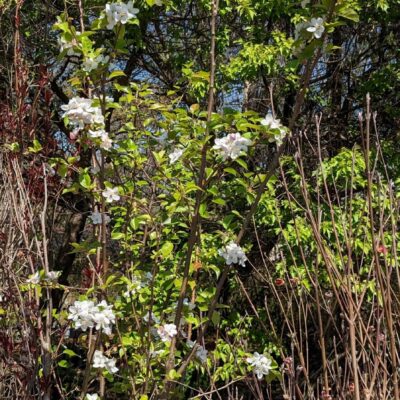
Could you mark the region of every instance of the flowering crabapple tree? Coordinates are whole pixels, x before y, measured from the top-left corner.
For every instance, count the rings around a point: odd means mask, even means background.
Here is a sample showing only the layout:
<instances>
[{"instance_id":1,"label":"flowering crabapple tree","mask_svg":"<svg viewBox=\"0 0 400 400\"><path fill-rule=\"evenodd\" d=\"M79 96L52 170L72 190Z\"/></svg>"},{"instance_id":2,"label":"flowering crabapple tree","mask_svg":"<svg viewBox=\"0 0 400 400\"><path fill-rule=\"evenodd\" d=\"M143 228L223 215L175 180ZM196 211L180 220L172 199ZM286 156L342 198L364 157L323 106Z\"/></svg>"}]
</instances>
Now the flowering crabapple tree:
<instances>
[{"instance_id":1,"label":"flowering crabapple tree","mask_svg":"<svg viewBox=\"0 0 400 400\"><path fill-rule=\"evenodd\" d=\"M64 154L47 159L48 167L63 180L62 196L80 196L87 205L84 236L72 244L71 254L79 255L79 276L67 284L58 280L65 272L38 267L21 286L47 311L38 318L47 322L40 329L46 331L40 360L41 398L47 400L56 394L64 399L183 399L192 396L224 390L233 382L243 382L243 396L256 396L261 399L271 383L284 382L282 375L290 361L276 332L265 333L266 312L261 316L249 297L242 293L240 275L253 271L257 241L249 234L251 227L263 222L260 213L271 219L271 209L264 211L277 197L276 171L288 160L281 162L283 152L298 133L294 128L309 89L311 79L321 57L327 57L333 46L324 45L329 35L351 18L351 1L296 2L287 12L293 35L278 31L272 32L263 54L265 67L273 77L283 76L297 90L290 117L283 118L274 106L274 90L270 85L270 107L266 115L245 109L224 108L219 102L229 84L239 76L250 79L257 68L257 44L247 44L236 56L220 51L228 40L219 30L223 20L231 11L229 1L199 1L210 29L207 45L209 59L204 71L192 61L181 66L181 78L170 90L160 93L155 82L140 75L126 74L126 54L143 51L140 37L143 21L162 12L171 15L179 9L179 2L166 0L126 1L77 2L77 19L65 12L59 15L53 31L57 38L59 54L55 65L69 62L68 79L63 84L68 96L55 112L62 126L58 145L66 147ZM256 316L240 315L232 305L238 293L249 302ZM237 12L247 20L253 11L244 1L238 1ZM272 156L266 160L259 156L267 149ZM150 31L157 33L161 27L155 22ZM287 360L279 367L277 358Z\"/></svg>"}]
</instances>

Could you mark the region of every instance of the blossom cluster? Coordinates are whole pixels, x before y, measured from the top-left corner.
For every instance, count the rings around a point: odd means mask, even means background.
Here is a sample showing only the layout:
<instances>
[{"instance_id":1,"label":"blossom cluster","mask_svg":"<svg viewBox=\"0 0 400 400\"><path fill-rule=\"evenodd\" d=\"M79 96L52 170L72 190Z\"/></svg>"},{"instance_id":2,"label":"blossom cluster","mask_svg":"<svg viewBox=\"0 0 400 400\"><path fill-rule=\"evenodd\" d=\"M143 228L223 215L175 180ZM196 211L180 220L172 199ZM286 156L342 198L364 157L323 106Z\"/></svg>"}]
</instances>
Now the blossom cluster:
<instances>
[{"instance_id":1,"label":"blossom cluster","mask_svg":"<svg viewBox=\"0 0 400 400\"><path fill-rule=\"evenodd\" d=\"M218 250L218 254L224 258L226 262L227 265L236 264L238 264L244 267L247 260L247 258L243 250L240 246L233 242L232 242L227 245L227 246L223 248Z\"/></svg>"},{"instance_id":2,"label":"blossom cluster","mask_svg":"<svg viewBox=\"0 0 400 400\"><path fill-rule=\"evenodd\" d=\"M97 130L89 130L88 134L89 136L90 137L94 139L99 138L101 139L100 146L102 148L105 150L110 150L112 146L112 141L109 137L107 132L103 129L99 129Z\"/></svg>"},{"instance_id":3,"label":"blossom cluster","mask_svg":"<svg viewBox=\"0 0 400 400\"><path fill-rule=\"evenodd\" d=\"M215 139L215 144L212 148L219 151L224 161L230 157L233 161L240 156L241 152L247 152L248 146L252 146L252 141L246 138L242 137L240 133L231 133L223 138L219 138Z\"/></svg>"},{"instance_id":4,"label":"blossom cluster","mask_svg":"<svg viewBox=\"0 0 400 400\"><path fill-rule=\"evenodd\" d=\"M261 120L261 124L274 131L274 132L273 136L268 140L271 142L275 142L278 147L283 143L283 140L287 133L287 129L282 125L279 119L274 118L274 116L270 113L268 113L265 118Z\"/></svg>"},{"instance_id":5,"label":"blossom cluster","mask_svg":"<svg viewBox=\"0 0 400 400\"><path fill-rule=\"evenodd\" d=\"M272 368L271 369L271 365L272 361L262 354L255 352L252 357L248 357L246 360L252 367L253 368L253 372L257 375L258 379L262 379L264 375L268 375Z\"/></svg>"},{"instance_id":6,"label":"blossom cluster","mask_svg":"<svg viewBox=\"0 0 400 400\"><path fill-rule=\"evenodd\" d=\"M100 368L105 369L111 374L112 374L118 371L118 368L116 366L116 360L113 358L109 358L104 355L102 351L98 350L97 349L94 353L93 362L93 367L96 368Z\"/></svg>"},{"instance_id":7,"label":"blossom cluster","mask_svg":"<svg viewBox=\"0 0 400 400\"><path fill-rule=\"evenodd\" d=\"M80 131L89 126L88 137L92 139L100 139L100 147L105 150L110 150L112 147L112 141L107 133L104 129L104 117L101 108L98 106L94 106L91 99L75 96L69 100L68 104L62 105L61 108L64 113L62 114L62 118L68 118L68 123L74 127L71 138L75 139Z\"/></svg>"},{"instance_id":8,"label":"blossom cluster","mask_svg":"<svg viewBox=\"0 0 400 400\"><path fill-rule=\"evenodd\" d=\"M136 18L136 15L139 11L139 9L133 7L133 1L129 1L128 3L116 2L118 3L107 3L105 8L105 12L107 20L107 29L113 29L118 23L125 24L130 20Z\"/></svg>"},{"instance_id":9,"label":"blossom cluster","mask_svg":"<svg viewBox=\"0 0 400 400\"><path fill-rule=\"evenodd\" d=\"M112 325L115 324L115 316L112 310L112 305L108 305L105 299L96 305L93 301L87 300L75 301L73 305L69 307L69 313L68 318L74 322L76 328L79 328L85 331L89 328L95 328L99 330L102 329L106 334L110 335Z\"/></svg>"},{"instance_id":10,"label":"blossom cluster","mask_svg":"<svg viewBox=\"0 0 400 400\"><path fill-rule=\"evenodd\" d=\"M70 99L68 104L60 106L64 112L62 116L63 118L67 117L70 123L76 126L77 128L82 129L87 125L95 124L104 125L104 118L101 111L100 107L96 107L92 105L92 100L90 99L79 97L74 97Z\"/></svg>"},{"instance_id":11,"label":"blossom cluster","mask_svg":"<svg viewBox=\"0 0 400 400\"><path fill-rule=\"evenodd\" d=\"M160 337L160 339L164 342L170 342L174 336L176 336L178 332L177 333L177 328L175 324L171 323L172 324L166 324L162 325L157 329L157 333Z\"/></svg>"}]
</instances>

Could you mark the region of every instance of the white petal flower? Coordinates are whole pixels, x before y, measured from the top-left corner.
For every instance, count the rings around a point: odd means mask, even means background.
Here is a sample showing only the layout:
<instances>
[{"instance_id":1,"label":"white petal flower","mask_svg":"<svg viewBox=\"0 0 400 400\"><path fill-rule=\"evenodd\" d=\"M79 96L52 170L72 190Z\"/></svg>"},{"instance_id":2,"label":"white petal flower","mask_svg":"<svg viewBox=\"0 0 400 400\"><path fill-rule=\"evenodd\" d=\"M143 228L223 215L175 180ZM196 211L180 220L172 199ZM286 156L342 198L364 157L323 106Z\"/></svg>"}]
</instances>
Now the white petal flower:
<instances>
[{"instance_id":1,"label":"white petal flower","mask_svg":"<svg viewBox=\"0 0 400 400\"><path fill-rule=\"evenodd\" d=\"M72 97L67 105L62 105L61 108L64 112L62 115L62 118L67 117L70 123L82 129L83 129L85 125L95 124L104 125L104 118L101 111L100 107L96 107L92 106L92 100L90 99L78 97Z\"/></svg>"},{"instance_id":2,"label":"white petal flower","mask_svg":"<svg viewBox=\"0 0 400 400\"><path fill-rule=\"evenodd\" d=\"M108 133L103 129L99 129L97 130L89 130L88 133L89 137L94 138L98 138L103 137L101 136Z\"/></svg>"},{"instance_id":3,"label":"white petal flower","mask_svg":"<svg viewBox=\"0 0 400 400\"><path fill-rule=\"evenodd\" d=\"M60 53L65 52L63 51L67 50L66 55L71 56L80 56L80 53L75 51L74 48L76 48L80 46L74 37L71 41L68 41L63 37L62 36L58 38L58 42L60 49Z\"/></svg>"},{"instance_id":4,"label":"white petal flower","mask_svg":"<svg viewBox=\"0 0 400 400\"><path fill-rule=\"evenodd\" d=\"M105 198L107 203L113 203L111 202L116 201L120 200L119 192L117 187L113 188L109 188L108 186L102 193L103 197Z\"/></svg>"},{"instance_id":5,"label":"white petal flower","mask_svg":"<svg viewBox=\"0 0 400 400\"><path fill-rule=\"evenodd\" d=\"M248 146L252 145L252 142L248 139L242 137L240 133L232 133L234 134L229 134L223 138L215 139L215 144L212 149L219 150L224 160L228 158L234 160L239 157L239 156L242 151L247 152Z\"/></svg>"},{"instance_id":6,"label":"white petal flower","mask_svg":"<svg viewBox=\"0 0 400 400\"><path fill-rule=\"evenodd\" d=\"M128 3L116 2L118 3L107 3L106 6L105 11L108 23L107 26L108 29L113 29L118 23L125 24L130 20L136 18L136 15L139 11L139 9L133 7L133 1L129 1Z\"/></svg>"},{"instance_id":7,"label":"white petal flower","mask_svg":"<svg viewBox=\"0 0 400 400\"><path fill-rule=\"evenodd\" d=\"M49 271L45 278L48 281L53 282L57 282L58 279L61 274L61 271Z\"/></svg>"},{"instance_id":8,"label":"white petal flower","mask_svg":"<svg viewBox=\"0 0 400 400\"><path fill-rule=\"evenodd\" d=\"M123 296L127 298L129 298L135 296L138 291L145 286L145 282L142 282L140 278L134 275L131 281L128 285L128 290L123 293Z\"/></svg>"},{"instance_id":9,"label":"white petal flower","mask_svg":"<svg viewBox=\"0 0 400 400\"><path fill-rule=\"evenodd\" d=\"M102 215L103 217L103 214L99 212L95 211L97 212L92 212L90 216L89 217L91 220L92 224L97 225L98 225L102 224L103 220ZM110 218L107 214L104 214L104 220L107 225L109 223L111 219Z\"/></svg>"},{"instance_id":10,"label":"white petal flower","mask_svg":"<svg viewBox=\"0 0 400 400\"><path fill-rule=\"evenodd\" d=\"M96 368L100 368L105 369L111 374L112 374L118 371L118 368L116 366L116 360L113 358L107 358L101 351L97 350L96 350L94 354L93 361L93 367Z\"/></svg>"},{"instance_id":11,"label":"white petal flower","mask_svg":"<svg viewBox=\"0 0 400 400\"><path fill-rule=\"evenodd\" d=\"M313 36L317 39L321 38L322 35L325 30L324 24L323 26L324 21L323 19L319 17L320 18L312 18L307 29L307 31L313 33Z\"/></svg>"},{"instance_id":12,"label":"white petal flower","mask_svg":"<svg viewBox=\"0 0 400 400\"><path fill-rule=\"evenodd\" d=\"M171 153L169 154L170 164L172 164L174 163L183 155L184 151L183 149L176 149Z\"/></svg>"},{"instance_id":13,"label":"white petal flower","mask_svg":"<svg viewBox=\"0 0 400 400\"><path fill-rule=\"evenodd\" d=\"M103 65L108 63L109 59L109 57L108 56L104 56L101 54L96 57L90 57L85 60L82 65L82 67L86 72L90 72L93 70L97 69L99 65L103 64Z\"/></svg>"},{"instance_id":14,"label":"white petal flower","mask_svg":"<svg viewBox=\"0 0 400 400\"><path fill-rule=\"evenodd\" d=\"M218 250L218 254L224 258L226 262L227 265L236 264L238 264L244 267L247 260L247 258L244 252L240 246L233 242L229 243L225 248Z\"/></svg>"},{"instance_id":15,"label":"white petal flower","mask_svg":"<svg viewBox=\"0 0 400 400\"><path fill-rule=\"evenodd\" d=\"M177 335L177 329L175 324L164 324L157 329L157 333L160 337L163 342L170 342L175 335Z\"/></svg>"},{"instance_id":16,"label":"white petal flower","mask_svg":"<svg viewBox=\"0 0 400 400\"><path fill-rule=\"evenodd\" d=\"M115 316L112 310L112 305L108 305L106 301L104 300L97 305L97 309L93 314L93 320L95 324L96 329L98 330L102 329L106 335L111 335L111 327L115 322Z\"/></svg>"},{"instance_id":17,"label":"white petal flower","mask_svg":"<svg viewBox=\"0 0 400 400\"><path fill-rule=\"evenodd\" d=\"M283 139L284 139L287 133L287 129L282 125L279 119L275 119L271 113L268 113L266 116L261 122L262 125L267 127L270 129L275 130L275 133L271 136L269 140L272 144L274 142L276 143L278 147L283 143Z\"/></svg>"},{"instance_id":18,"label":"white petal flower","mask_svg":"<svg viewBox=\"0 0 400 400\"><path fill-rule=\"evenodd\" d=\"M72 320L75 324L75 328L80 329L85 332L89 328L93 328L95 324L93 317L94 313L98 311L98 310L93 301L85 300L81 301L75 301L73 305L69 307L69 312L68 319Z\"/></svg>"},{"instance_id":19,"label":"white petal flower","mask_svg":"<svg viewBox=\"0 0 400 400\"><path fill-rule=\"evenodd\" d=\"M112 139L110 139L107 132L104 132L102 136L101 135L101 140L100 147L105 150L110 150L112 147Z\"/></svg>"},{"instance_id":20,"label":"white petal flower","mask_svg":"<svg viewBox=\"0 0 400 400\"><path fill-rule=\"evenodd\" d=\"M69 313L68 318L74 322L76 328L80 328L85 331L89 328L95 328L98 330L102 329L106 334L111 335L111 327L115 322L115 316L112 310L112 305L108 305L106 301L102 301L96 306L93 301L83 300L85 301L75 301L73 306L69 307Z\"/></svg>"},{"instance_id":21,"label":"white petal flower","mask_svg":"<svg viewBox=\"0 0 400 400\"><path fill-rule=\"evenodd\" d=\"M281 129L282 126L279 119L275 119L271 113L268 113L264 119L262 121L261 119L261 124L271 129Z\"/></svg>"},{"instance_id":22,"label":"white petal flower","mask_svg":"<svg viewBox=\"0 0 400 400\"><path fill-rule=\"evenodd\" d=\"M272 368L271 365L272 361L265 356L256 352L254 352L253 357L249 357L245 360L253 367L253 372L257 375L258 379L262 379L264 375L268 375Z\"/></svg>"},{"instance_id":23,"label":"white petal flower","mask_svg":"<svg viewBox=\"0 0 400 400\"><path fill-rule=\"evenodd\" d=\"M40 274L41 273L37 272L34 274L29 276L29 280L28 278L27 283L36 284L40 283L41 277L40 278Z\"/></svg>"},{"instance_id":24,"label":"white petal flower","mask_svg":"<svg viewBox=\"0 0 400 400\"><path fill-rule=\"evenodd\" d=\"M99 394L93 393L95 394L86 394L85 400L98 400L101 398L97 395Z\"/></svg>"}]
</instances>

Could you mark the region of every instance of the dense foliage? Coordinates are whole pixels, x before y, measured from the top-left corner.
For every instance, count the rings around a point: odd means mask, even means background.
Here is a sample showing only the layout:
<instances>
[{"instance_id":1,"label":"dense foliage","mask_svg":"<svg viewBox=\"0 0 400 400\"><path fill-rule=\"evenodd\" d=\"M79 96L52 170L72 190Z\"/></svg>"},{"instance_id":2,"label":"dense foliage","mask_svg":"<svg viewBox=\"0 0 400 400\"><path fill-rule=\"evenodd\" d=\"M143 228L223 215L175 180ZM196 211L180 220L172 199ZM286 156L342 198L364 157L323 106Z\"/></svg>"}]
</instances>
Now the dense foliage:
<instances>
[{"instance_id":1,"label":"dense foliage","mask_svg":"<svg viewBox=\"0 0 400 400\"><path fill-rule=\"evenodd\" d=\"M400 26L400 0L119 0L0 0L0 94L1 169L0 246L0 399L334 399L399 399L399 269L400 154L399 150Z\"/></svg>"}]
</instances>

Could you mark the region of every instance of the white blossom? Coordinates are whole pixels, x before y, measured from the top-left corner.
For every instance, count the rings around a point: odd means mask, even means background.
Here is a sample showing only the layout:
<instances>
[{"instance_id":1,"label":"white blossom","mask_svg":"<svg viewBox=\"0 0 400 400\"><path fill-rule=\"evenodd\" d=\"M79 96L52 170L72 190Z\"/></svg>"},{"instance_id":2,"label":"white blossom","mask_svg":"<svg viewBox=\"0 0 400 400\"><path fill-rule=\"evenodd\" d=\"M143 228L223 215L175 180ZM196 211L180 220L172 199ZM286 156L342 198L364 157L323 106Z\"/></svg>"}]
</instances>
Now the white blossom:
<instances>
[{"instance_id":1,"label":"white blossom","mask_svg":"<svg viewBox=\"0 0 400 400\"><path fill-rule=\"evenodd\" d=\"M110 139L107 132L106 132L101 136L101 140L100 147L105 150L110 150L112 147L112 139Z\"/></svg>"},{"instance_id":2,"label":"white blossom","mask_svg":"<svg viewBox=\"0 0 400 400\"><path fill-rule=\"evenodd\" d=\"M83 129L85 125L96 124L104 125L104 118L101 111L100 107L96 107L92 106L92 100L90 99L78 97L72 97L67 105L62 105L61 108L64 112L62 118L67 117L70 123Z\"/></svg>"},{"instance_id":3,"label":"white blossom","mask_svg":"<svg viewBox=\"0 0 400 400\"><path fill-rule=\"evenodd\" d=\"M106 301L104 300L97 305L97 310L94 310L93 319L94 320L96 329L98 330L102 329L106 335L111 335L111 327L115 322L115 316L112 310L112 305L108 305Z\"/></svg>"},{"instance_id":4,"label":"white blossom","mask_svg":"<svg viewBox=\"0 0 400 400\"><path fill-rule=\"evenodd\" d=\"M113 358L109 358L105 356L104 355L100 350L96 350L94 354L93 361L93 367L96 368L104 368L111 374L112 374L118 371L118 368L116 366L116 360Z\"/></svg>"},{"instance_id":5,"label":"white blossom","mask_svg":"<svg viewBox=\"0 0 400 400\"><path fill-rule=\"evenodd\" d=\"M89 328L93 328L95 324L93 316L97 309L93 301L85 300L81 301L75 301L73 305L69 307L69 312L68 319L72 320L75 324L75 328L82 329L82 331L86 331Z\"/></svg>"},{"instance_id":6,"label":"white blossom","mask_svg":"<svg viewBox=\"0 0 400 400\"><path fill-rule=\"evenodd\" d=\"M105 198L107 203L113 203L111 202L116 201L120 200L119 192L117 187L113 188L107 187L102 193L103 197Z\"/></svg>"},{"instance_id":7,"label":"white blossom","mask_svg":"<svg viewBox=\"0 0 400 400\"><path fill-rule=\"evenodd\" d=\"M89 137L94 138L101 138L104 134L108 134L107 133L104 129L99 129L95 130L89 130L88 133Z\"/></svg>"},{"instance_id":8,"label":"white blossom","mask_svg":"<svg viewBox=\"0 0 400 400\"><path fill-rule=\"evenodd\" d=\"M104 215L104 220L107 225L110 221L110 217L106 214L105 214L95 211L94 213L93 211L89 217L94 225L98 225L102 224L103 220L102 216Z\"/></svg>"},{"instance_id":9,"label":"white blossom","mask_svg":"<svg viewBox=\"0 0 400 400\"><path fill-rule=\"evenodd\" d=\"M57 282L58 279L61 274L61 271L49 271L46 275L45 279L48 281L53 282Z\"/></svg>"},{"instance_id":10,"label":"white blossom","mask_svg":"<svg viewBox=\"0 0 400 400\"><path fill-rule=\"evenodd\" d=\"M96 57L90 57L85 60L82 65L82 67L86 72L90 72L93 70L97 69L100 64L107 64L109 60L109 57L101 54Z\"/></svg>"},{"instance_id":11,"label":"white blossom","mask_svg":"<svg viewBox=\"0 0 400 400\"><path fill-rule=\"evenodd\" d=\"M139 9L133 7L133 1L129 1L128 3L116 2L118 3L107 3L106 6L105 11L107 19L107 29L113 29L118 23L125 24L130 20L136 18L136 15L139 11Z\"/></svg>"},{"instance_id":12,"label":"white blossom","mask_svg":"<svg viewBox=\"0 0 400 400\"><path fill-rule=\"evenodd\" d=\"M282 144L287 132L286 128L282 125L279 119L274 118L272 114L268 113L264 119L260 121L262 125L268 127L268 128L277 131L270 137L269 141L271 142L275 142L276 143L278 147Z\"/></svg>"},{"instance_id":13,"label":"white blossom","mask_svg":"<svg viewBox=\"0 0 400 400\"><path fill-rule=\"evenodd\" d=\"M174 163L183 155L184 151L183 149L176 149L171 153L169 154L170 164L172 164Z\"/></svg>"},{"instance_id":14,"label":"white blossom","mask_svg":"<svg viewBox=\"0 0 400 400\"><path fill-rule=\"evenodd\" d=\"M268 375L272 368L271 367L271 360L269 359L265 356L256 352L255 352L252 357L248 357L246 360L253 368L253 372L257 375L258 379L262 379L264 375Z\"/></svg>"},{"instance_id":15,"label":"white blossom","mask_svg":"<svg viewBox=\"0 0 400 400\"><path fill-rule=\"evenodd\" d=\"M36 284L40 283L41 277L40 278L40 273L38 272L35 273L29 276L29 280L28 278L27 283Z\"/></svg>"},{"instance_id":16,"label":"white blossom","mask_svg":"<svg viewBox=\"0 0 400 400\"><path fill-rule=\"evenodd\" d=\"M93 138L94 139L101 138L100 147L105 150L109 150L112 146L112 139L110 139L109 134L103 129L98 129L96 130L89 130L88 133L89 137Z\"/></svg>"},{"instance_id":17,"label":"white blossom","mask_svg":"<svg viewBox=\"0 0 400 400\"><path fill-rule=\"evenodd\" d=\"M133 276L132 280L131 281L128 286L128 290L123 293L123 296L127 298L129 298L133 296L143 287L144 287L144 282L141 281L137 276Z\"/></svg>"},{"instance_id":18,"label":"white blossom","mask_svg":"<svg viewBox=\"0 0 400 400\"><path fill-rule=\"evenodd\" d=\"M323 18L319 18L321 17L317 18L312 18L307 29L307 31L313 33L313 36L317 39L321 38L322 35L325 30L325 28L323 24L324 22Z\"/></svg>"},{"instance_id":19,"label":"white blossom","mask_svg":"<svg viewBox=\"0 0 400 400\"><path fill-rule=\"evenodd\" d=\"M97 395L99 394L93 393L95 394L86 394L85 400L98 400L101 398Z\"/></svg>"},{"instance_id":20,"label":"white blossom","mask_svg":"<svg viewBox=\"0 0 400 400\"><path fill-rule=\"evenodd\" d=\"M164 324L157 329L157 333L160 337L163 342L170 342L175 335L177 335L177 329L175 324Z\"/></svg>"},{"instance_id":21,"label":"white blossom","mask_svg":"<svg viewBox=\"0 0 400 400\"><path fill-rule=\"evenodd\" d=\"M114 323L115 325L115 316L112 310L112 305L108 305L105 300L102 301L96 306L93 301L87 300L83 301L75 301L73 305L69 309L68 319L72 320L75 324L75 328L79 328L85 331L89 328L95 328L98 330L102 329L107 335L111 335L111 328Z\"/></svg>"},{"instance_id":22,"label":"white blossom","mask_svg":"<svg viewBox=\"0 0 400 400\"><path fill-rule=\"evenodd\" d=\"M64 52L66 49L66 55L71 56L80 56L80 53L74 50L74 48L79 47L78 43L74 37L71 41L66 40L66 39L62 36L58 38L58 44L60 48L60 53Z\"/></svg>"},{"instance_id":23,"label":"white blossom","mask_svg":"<svg viewBox=\"0 0 400 400\"><path fill-rule=\"evenodd\" d=\"M252 143L249 139L242 137L240 133L233 133L229 134L223 138L215 139L215 144L212 149L219 150L224 160L228 158L234 160L239 157L239 156L242 151L247 152L248 146L252 145Z\"/></svg>"},{"instance_id":24,"label":"white blossom","mask_svg":"<svg viewBox=\"0 0 400 400\"><path fill-rule=\"evenodd\" d=\"M218 254L224 258L226 262L227 265L236 264L238 264L244 267L247 260L247 258L244 252L240 246L233 242L230 242L225 248L221 249L218 250Z\"/></svg>"},{"instance_id":25,"label":"white blossom","mask_svg":"<svg viewBox=\"0 0 400 400\"><path fill-rule=\"evenodd\" d=\"M262 125L267 127L271 129L281 129L282 127L282 126L279 119L275 119L271 113L268 113L266 116L261 122Z\"/></svg>"}]
</instances>

